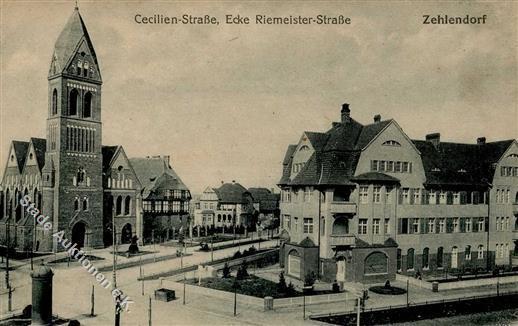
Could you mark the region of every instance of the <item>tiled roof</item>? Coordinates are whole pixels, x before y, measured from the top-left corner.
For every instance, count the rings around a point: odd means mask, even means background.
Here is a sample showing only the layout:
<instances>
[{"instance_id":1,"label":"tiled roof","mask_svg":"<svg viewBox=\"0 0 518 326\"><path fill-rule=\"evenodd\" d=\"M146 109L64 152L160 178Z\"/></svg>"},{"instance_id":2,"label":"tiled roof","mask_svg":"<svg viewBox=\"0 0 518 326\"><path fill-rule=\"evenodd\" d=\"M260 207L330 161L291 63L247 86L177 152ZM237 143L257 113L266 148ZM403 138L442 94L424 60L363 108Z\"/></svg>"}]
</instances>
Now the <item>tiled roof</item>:
<instances>
[{"instance_id":1,"label":"tiled roof","mask_svg":"<svg viewBox=\"0 0 518 326\"><path fill-rule=\"evenodd\" d=\"M297 145L290 145L287 150L283 164L283 174L278 185L349 185L353 184L350 180L354 174L362 148L378 135L377 134L387 126L392 120L388 120L369 125L364 127L352 118L348 123L334 123L332 128L325 133L305 132L315 149L315 153L311 156L298 174L291 181L291 167L294 148Z\"/></svg>"},{"instance_id":2,"label":"tiled roof","mask_svg":"<svg viewBox=\"0 0 518 326\"><path fill-rule=\"evenodd\" d=\"M213 188L217 195L220 203L243 203L243 194L248 190L239 183L226 183L217 188Z\"/></svg>"},{"instance_id":3,"label":"tiled roof","mask_svg":"<svg viewBox=\"0 0 518 326\"><path fill-rule=\"evenodd\" d=\"M449 186L464 185L485 186L492 181L494 173L494 168L493 164L497 162L507 149L512 144L513 140L509 140L482 144L468 144L444 142L440 142L437 148L430 142L419 140L412 140L420 152L426 176L426 184L430 186L439 185Z\"/></svg>"},{"instance_id":4,"label":"tiled roof","mask_svg":"<svg viewBox=\"0 0 518 326\"><path fill-rule=\"evenodd\" d=\"M272 193L269 189L265 188L249 188L248 191L252 196L254 203L259 203L259 211L271 211L275 210L279 208L279 194Z\"/></svg>"},{"instance_id":5,"label":"tiled roof","mask_svg":"<svg viewBox=\"0 0 518 326\"><path fill-rule=\"evenodd\" d=\"M396 178L386 174L378 172L367 172L351 178L352 181L360 182L364 181L368 182L379 181L377 182L394 183L398 183L400 180Z\"/></svg>"},{"instance_id":6,"label":"tiled roof","mask_svg":"<svg viewBox=\"0 0 518 326\"><path fill-rule=\"evenodd\" d=\"M37 163L40 170L41 171L44 166L45 162L46 143L46 139L38 138L34 138L34 136L31 140L35 152L36 158Z\"/></svg>"},{"instance_id":7,"label":"tiled roof","mask_svg":"<svg viewBox=\"0 0 518 326\"><path fill-rule=\"evenodd\" d=\"M17 160L19 170L20 174L23 170L29 146L29 142L19 141L12 141L12 142Z\"/></svg>"},{"instance_id":8,"label":"tiled roof","mask_svg":"<svg viewBox=\"0 0 518 326\"><path fill-rule=\"evenodd\" d=\"M117 150L119 146L102 146L103 170L104 171L108 170L110 167L110 163Z\"/></svg>"},{"instance_id":9,"label":"tiled roof","mask_svg":"<svg viewBox=\"0 0 518 326\"><path fill-rule=\"evenodd\" d=\"M188 191L187 187L172 168L168 164L166 158L160 157L152 157L150 158L131 158L129 160L142 186L143 198L146 198L152 194L155 196L162 195L162 190L184 190Z\"/></svg>"},{"instance_id":10,"label":"tiled roof","mask_svg":"<svg viewBox=\"0 0 518 326\"><path fill-rule=\"evenodd\" d=\"M92 54L95 64L98 64L95 52L90 38L82 18L79 12L76 8L70 17L55 43L55 49L54 54L56 58L55 64L59 71L62 71L67 68L67 64L69 59L74 56L75 52L80 40L84 37Z\"/></svg>"}]
</instances>

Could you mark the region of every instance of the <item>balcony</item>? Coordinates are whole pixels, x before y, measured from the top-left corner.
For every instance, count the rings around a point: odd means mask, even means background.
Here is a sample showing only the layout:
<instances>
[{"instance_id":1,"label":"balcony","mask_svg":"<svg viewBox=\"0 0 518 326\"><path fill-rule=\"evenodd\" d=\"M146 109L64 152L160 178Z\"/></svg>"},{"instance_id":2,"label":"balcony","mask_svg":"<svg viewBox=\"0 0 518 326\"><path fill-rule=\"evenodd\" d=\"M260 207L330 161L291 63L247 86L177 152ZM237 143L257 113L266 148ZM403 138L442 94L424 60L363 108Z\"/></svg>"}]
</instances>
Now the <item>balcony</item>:
<instances>
[{"instance_id":1,"label":"balcony","mask_svg":"<svg viewBox=\"0 0 518 326\"><path fill-rule=\"evenodd\" d=\"M337 234L333 234L328 238L330 238L329 242L330 246L334 247L337 246L354 246L355 244L355 236L351 234L343 234L339 235Z\"/></svg>"},{"instance_id":2,"label":"balcony","mask_svg":"<svg viewBox=\"0 0 518 326\"><path fill-rule=\"evenodd\" d=\"M351 202L339 202L335 201L330 204L330 212L333 214L356 214L356 204Z\"/></svg>"}]
</instances>

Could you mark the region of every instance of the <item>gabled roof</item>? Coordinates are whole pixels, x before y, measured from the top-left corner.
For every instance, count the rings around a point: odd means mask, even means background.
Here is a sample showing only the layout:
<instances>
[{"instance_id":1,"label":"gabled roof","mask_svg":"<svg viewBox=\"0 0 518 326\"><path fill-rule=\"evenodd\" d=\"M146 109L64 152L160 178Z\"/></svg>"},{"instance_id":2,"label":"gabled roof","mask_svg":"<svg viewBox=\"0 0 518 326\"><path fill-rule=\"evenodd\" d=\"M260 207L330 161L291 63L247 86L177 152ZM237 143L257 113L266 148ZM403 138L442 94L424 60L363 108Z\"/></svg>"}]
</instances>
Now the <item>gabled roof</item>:
<instances>
[{"instance_id":1,"label":"gabled roof","mask_svg":"<svg viewBox=\"0 0 518 326\"><path fill-rule=\"evenodd\" d=\"M21 173L22 173L26 158L29 146L29 142L19 141L12 141L12 143L15 153L20 174Z\"/></svg>"},{"instance_id":2,"label":"gabled roof","mask_svg":"<svg viewBox=\"0 0 518 326\"><path fill-rule=\"evenodd\" d=\"M33 138L35 137L31 138L31 139L36 157L37 164L40 171L42 170L45 164L46 141L46 139L38 138Z\"/></svg>"},{"instance_id":3,"label":"gabled roof","mask_svg":"<svg viewBox=\"0 0 518 326\"><path fill-rule=\"evenodd\" d=\"M220 203L243 203L243 194L248 190L238 183L225 183L218 188L214 188L217 195Z\"/></svg>"},{"instance_id":4,"label":"gabled roof","mask_svg":"<svg viewBox=\"0 0 518 326\"><path fill-rule=\"evenodd\" d=\"M249 188L248 191L252 196L254 203L259 203L259 211L271 211L275 210L279 208L279 194L272 193L269 189L265 188Z\"/></svg>"},{"instance_id":5,"label":"gabled roof","mask_svg":"<svg viewBox=\"0 0 518 326\"><path fill-rule=\"evenodd\" d=\"M110 167L110 164L113 159L113 158L119 147L120 146L102 146L102 155L103 161L102 168L103 166L103 171L107 171Z\"/></svg>"},{"instance_id":6,"label":"gabled roof","mask_svg":"<svg viewBox=\"0 0 518 326\"><path fill-rule=\"evenodd\" d=\"M470 185L484 187L491 183L495 170L494 166L513 142L515 140L508 140L482 144L465 144L461 143L441 142L436 148L431 142L419 140L412 140L421 153L421 157L426 176L426 185L431 186L455 186Z\"/></svg>"},{"instance_id":7,"label":"gabled roof","mask_svg":"<svg viewBox=\"0 0 518 326\"><path fill-rule=\"evenodd\" d=\"M297 145L289 145L285 157L283 164L283 174L278 185L352 185L351 179L354 175L356 168L362 149L368 144L383 130L394 120L387 120L364 126L351 118L347 123L334 123L331 129L324 133L305 132L310 141L315 148L315 151L297 174L291 179L291 169L294 149L293 147Z\"/></svg>"},{"instance_id":8,"label":"gabled roof","mask_svg":"<svg viewBox=\"0 0 518 326\"><path fill-rule=\"evenodd\" d=\"M75 9L60 34L55 44L54 51L55 63L60 72L67 68L69 60L73 57L80 42L83 38L87 43L96 66L98 63L94 48L83 20L77 7Z\"/></svg>"},{"instance_id":9,"label":"gabled roof","mask_svg":"<svg viewBox=\"0 0 518 326\"><path fill-rule=\"evenodd\" d=\"M187 187L168 163L167 159L163 157L149 157L145 158L131 158L129 160L142 186L143 199L148 197L151 193L158 194L165 189L172 190L184 190L188 191Z\"/></svg>"}]
</instances>

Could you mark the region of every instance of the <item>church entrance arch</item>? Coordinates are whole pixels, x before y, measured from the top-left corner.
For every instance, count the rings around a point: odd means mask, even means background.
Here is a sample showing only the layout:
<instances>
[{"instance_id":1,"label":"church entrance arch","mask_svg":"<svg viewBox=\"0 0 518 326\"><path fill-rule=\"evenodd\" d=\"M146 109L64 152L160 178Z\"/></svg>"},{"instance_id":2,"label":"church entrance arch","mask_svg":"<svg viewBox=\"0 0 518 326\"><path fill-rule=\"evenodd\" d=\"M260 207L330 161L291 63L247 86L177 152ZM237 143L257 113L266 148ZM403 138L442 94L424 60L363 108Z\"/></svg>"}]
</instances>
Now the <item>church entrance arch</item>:
<instances>
[{"instance_id":1,"label":"church entrance arch","mask_svg":"<svg viewBox=\"0 0 518 326\"><path fill-rule=\"evenodd\" d=\"M122 244L126 244L131 243L132 233L132 228L131 224L127 223L122 229L121 236L121 242Z\"/></svg>"},{"instance_id":2,"label":"church entrance arch","mask_svg":"<svg viewBox=\"0 0 518 326\"><path fill-rule=\"evenodd\" d=\"M77 248L81 249L85 245L86 225L82 222L78 222L73 226L72 231L72 243L76 243L77 244Z\"/></svg>"}]
</instances>

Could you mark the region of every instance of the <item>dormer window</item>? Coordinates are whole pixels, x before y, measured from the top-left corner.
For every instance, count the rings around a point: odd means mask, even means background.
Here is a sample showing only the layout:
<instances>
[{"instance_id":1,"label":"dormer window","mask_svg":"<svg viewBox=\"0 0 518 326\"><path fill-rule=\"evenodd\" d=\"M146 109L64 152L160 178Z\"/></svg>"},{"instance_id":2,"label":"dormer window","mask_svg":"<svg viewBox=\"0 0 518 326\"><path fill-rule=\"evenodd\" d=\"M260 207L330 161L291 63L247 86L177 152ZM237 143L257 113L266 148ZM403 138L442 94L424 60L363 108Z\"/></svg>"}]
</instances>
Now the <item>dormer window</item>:
<instances>
[{"instance_id":1,"label":"dormer window","mask_svg":"<svg viewBox=\"0 0 518 326\"><path fill-rule=\"evenodd\" d=\"M511 158L518 158L518 154L513 153L511 154L510 154L506 157Z\"/></svg>"},{"instance_id":2,"label":"dormer window","mask_svg":"<svg viewBox=\"0 0 518 326\"><path fill-rule=\"evenodd\" d=\"M434 169L433 167L431 171L434 172L439 172L442 170L439 168L435 167Z\"/></svg>"},{"instance_id":3,"label":"dormer window","mask_svg":"<svg viewBox=\"0 0 518 326\"><path fill-rule=\"evenodd\" d=\"M466 170L461 168L462 169L460 169L456 172L462 173L466 173L467 171Z\"/></svg>"},{"instance_id":4,"label":"dormer window","mask_svg":"<svg viewBox=\"0 0 518 326\"><path fill-rule=\"evenodd\" d=\"M303 152L304 151L308 151L310 150L308 146L306 145L304 145L300 147L299 151Z\"/></svg>"},{"instance_id":5,"label":"dormer window","mask_svg":"<svg viewBox=\"0 0 518 326\"><path fill-rule=\"evenodd\" d=\"M401 145L400 143L394 140L387 140L389 141L385 141L382 145L387 146L393 146L400 147Z\"/></svg>"}]
</instances>

